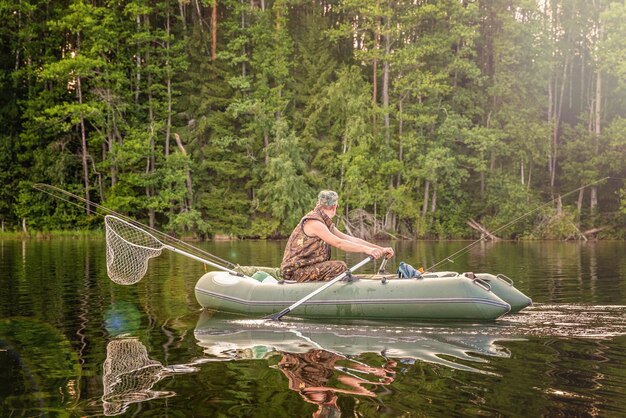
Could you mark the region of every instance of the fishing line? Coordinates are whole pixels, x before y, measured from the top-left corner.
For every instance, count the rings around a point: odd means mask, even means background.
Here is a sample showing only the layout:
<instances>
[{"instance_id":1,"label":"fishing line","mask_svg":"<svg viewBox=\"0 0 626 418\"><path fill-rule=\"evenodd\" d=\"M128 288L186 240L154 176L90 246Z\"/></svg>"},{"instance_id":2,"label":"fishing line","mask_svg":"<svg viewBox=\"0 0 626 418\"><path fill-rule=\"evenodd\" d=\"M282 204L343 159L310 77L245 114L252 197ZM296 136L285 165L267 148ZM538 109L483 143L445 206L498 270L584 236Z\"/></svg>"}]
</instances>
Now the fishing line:
<instances>
[{"instance_id":1,"label":"fishing line","mask_svg":"<svg viewBox=\"0 0 626 418\"><path fill-rule=\"evenodd\" d=\"M553 199L518 217L506 224L491 232L493 235L509 227L544 207L553 203L554 201L567 196L583 189L611 178L618 179L613 177L608 176L595 181L575 189L567 193L560 195ZM468 252L472 248L479 243L486 240L485 236L478 239L465 247L464 247L452 254L444 258L435 264L426 269L426 272L432 272L432 269L443 263L448 261L452 263L454 259Z\"/></svg>"},{"instance_id":2,"label":"fishing line","mask_svg":"<svg viewBox=\"0 0 626 418\"><path fill-rule=\"evenodd\" d=\"M113 215L141 229L148 230L152 233L159 236L165 241L174 242L192 252L211 258L217 262L225 264L232 268L236 268L237 265L205 251L186 242L166 234L156 229L141 223L133 219L112 210L102 205L96 203L58 187L42 183L37 183L32 186L37 190L41 191L55 198L85 210L85 207L66 197L58 195L58 193L87 204L88 212L104 217L106 216L91 209L93 207L102 211L107 214Z\"/></svg>"}]
</instances>

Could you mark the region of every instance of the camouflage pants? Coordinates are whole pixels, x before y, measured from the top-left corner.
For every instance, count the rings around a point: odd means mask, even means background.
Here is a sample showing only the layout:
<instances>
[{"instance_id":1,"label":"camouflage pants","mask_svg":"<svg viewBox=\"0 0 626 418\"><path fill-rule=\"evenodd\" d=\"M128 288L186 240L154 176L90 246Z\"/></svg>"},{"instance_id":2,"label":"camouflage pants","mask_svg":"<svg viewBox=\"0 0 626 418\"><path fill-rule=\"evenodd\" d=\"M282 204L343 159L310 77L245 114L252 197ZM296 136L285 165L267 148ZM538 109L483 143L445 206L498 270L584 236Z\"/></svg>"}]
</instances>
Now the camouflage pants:
<instances>
[{"instance_id":1,"label":"camouflage pants","mask_svg":"<svg viewBox=\"0 0 626 418\"><path fill-rule=\"evenodd\" d=\"M342 261L327 261L308 266L302 267L294 271L290 278L290 279L298 282L321 281L325 281L330 280L346 271L347 267L346 263Z\"/></svg>"}]
</instances>

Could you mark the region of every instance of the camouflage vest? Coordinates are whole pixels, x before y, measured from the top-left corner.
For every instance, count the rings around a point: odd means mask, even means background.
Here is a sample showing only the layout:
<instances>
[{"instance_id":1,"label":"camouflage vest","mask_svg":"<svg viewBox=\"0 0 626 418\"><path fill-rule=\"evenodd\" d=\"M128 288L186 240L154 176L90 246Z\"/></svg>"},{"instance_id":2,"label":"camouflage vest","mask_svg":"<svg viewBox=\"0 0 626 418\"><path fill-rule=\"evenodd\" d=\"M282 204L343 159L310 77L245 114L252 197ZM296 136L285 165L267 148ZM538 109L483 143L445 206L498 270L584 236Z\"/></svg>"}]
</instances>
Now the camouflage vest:
<instances>
[{"instance_id":1,"label":"camouflage vest","mask_svg":"<svg viewBox=\"0 0 626 418\"><path fill-rule=\"evenodd\" d=\"M323 222L328 228L332 232L335 226L330 217L323 213L320 208L316 208L303 217L292 233L287 243L281 265L281 272L283 277L289 280L295 270L307 266L330 260L331 249L329 245L319 238L306 235L304 231L304 223L308 220L317 220Z\"/></svg>"}]
</instances>

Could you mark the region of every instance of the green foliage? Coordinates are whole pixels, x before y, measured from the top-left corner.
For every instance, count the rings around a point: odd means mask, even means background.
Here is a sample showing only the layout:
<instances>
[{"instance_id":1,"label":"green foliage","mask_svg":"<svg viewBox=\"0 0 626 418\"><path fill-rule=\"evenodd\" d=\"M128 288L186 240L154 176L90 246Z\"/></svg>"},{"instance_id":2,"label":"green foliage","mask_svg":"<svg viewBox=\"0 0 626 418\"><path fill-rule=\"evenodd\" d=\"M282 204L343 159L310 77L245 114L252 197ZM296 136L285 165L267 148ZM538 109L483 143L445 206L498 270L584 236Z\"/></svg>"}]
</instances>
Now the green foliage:
<instances>
[{"instance_id":1,"label":"green foliage","mask_svg":"<svg viewBox=\"0 0 626 418\"><path fill-rule=\"evenodd\" d=\"M607 35L602 41L599 46L600 64L603 70L609 73L616 75L621 82L626 84L626 47L624 40L626 37L626 28L624 24L626 20L626 4L618 2L611 2L603 12L601 16L602 21L605 22L605 30Z\"/></svg>"},{"instance_id":2,"label":"green foliage","mask_svg":"<svg viewBox=\"0 0 626 418\"><path fill-rule=\"evenodd\" d=\"M300 155L298 140L282 118L274 125L274 137L268 151L270 157L263 183L258 190L259 208L260 213L267 213L282 226L279 231L284 234L288 234L310 207L316 193L308 186L303 175L305 167Z\"/></svg>"},{"instance_id":3,"label":"green foliage","mask_svg":"<svg viewBox=\"0 0 626 418\"><path fill-rule=\"evenodd\" d=\"M537 221L532 231L527 238L534 239L563 240L566 239L579 239L581 232L576 226L576 214L574 210L566 210L560 213L553 208L548 208L539 212L537 217Z\"/></svg>"},{"instance_id":4,"label":"green foliage","mask_svg":"<svg viewBox=\"0 0 626 418\"><path fill-rule=\"evenodd\" d=\"M8 228L18 229L24 218L28 227L42 230L93 226L97 222L80 207L54 202L29 186L37 181L54 184L169 232L206 238L218 234L266 238L286 235L313 204L318 189L331 188L340 192L343 214L358 208L372 215L388 232L417 237L452 238L473 236L465 221L472 217L494 231L513 221L500 235L507 237L572 237L571 227L620 224L625 210L622 178L626 177L626 113L624 4L611 3L504 1L462 2L449 0L378 2L371 0L244 2L229 0L217 2L217 27L208 21L213 3L129 0L92 2L82 0L11 2L0 0L0 93L4 99L0 107L0 218ZM550 199L608 175L614 178L598 186L599 211L583 211L572 218L576 201L564 200L563 216L544 212L535 217L525 215Z\"/></svg>"},{"instance_id":5,"label":"green foliage","mask_svg":"<svg viewBox=\"0 0 626 418\"><path fill-rule=\"evenodd\" d=\"M533 218L525 215L531 215L539 206L535 200L531 191L513 178L501 172L501 175L490 178L487 183L487 198L484 203L483 211L484 221L484 225L488 230L493 232L498 231L497 235L503 238L511 238L524 235L532 225Z\"/></svg>"}]
</instances>

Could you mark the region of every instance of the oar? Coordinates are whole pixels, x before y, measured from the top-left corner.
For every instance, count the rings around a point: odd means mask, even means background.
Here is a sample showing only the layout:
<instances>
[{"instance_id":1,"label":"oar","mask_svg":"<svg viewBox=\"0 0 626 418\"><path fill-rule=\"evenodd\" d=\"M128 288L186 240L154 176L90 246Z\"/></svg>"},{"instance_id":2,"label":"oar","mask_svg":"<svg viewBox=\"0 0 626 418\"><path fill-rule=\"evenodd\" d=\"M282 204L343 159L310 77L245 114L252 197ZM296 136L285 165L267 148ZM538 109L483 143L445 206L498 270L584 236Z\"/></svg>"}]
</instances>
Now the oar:
<instances>
[{"instance_id":1,"label":"oar","mask_svg":"<svg viewBox=\"0 0 626 418\"><path fill-rule=\"evenodd\" d=\"M290 306L275 314L266 317L266 319L276 320L280 320L283 316L287 314L314 296L320 293L331 286L335 283L341 280L364 265L375 258L371 256L369 256L348 270L341 274L336 277L317 289L296 302Z\"/></svg>"}]
</instances>

